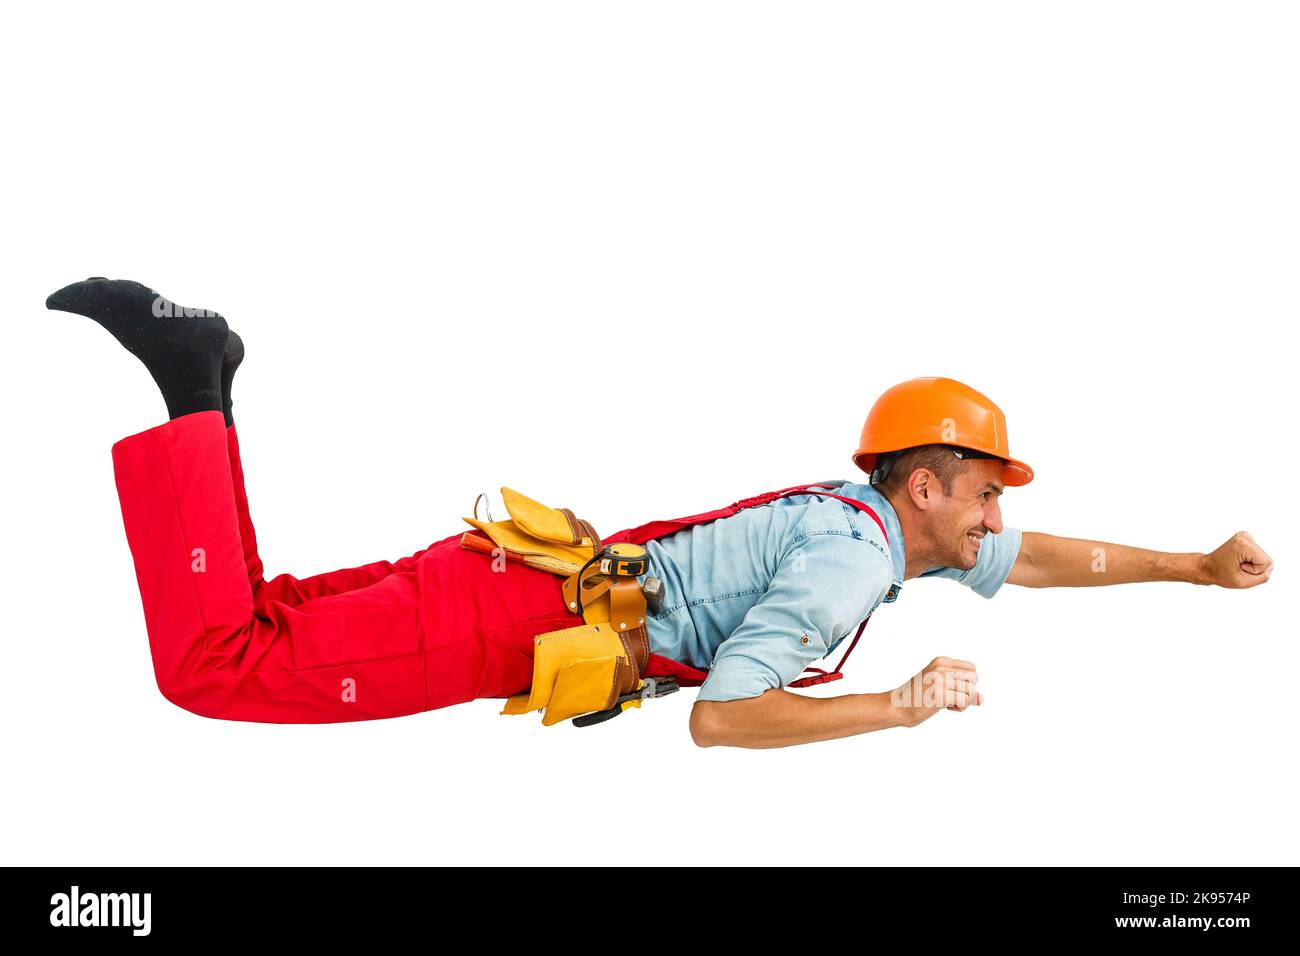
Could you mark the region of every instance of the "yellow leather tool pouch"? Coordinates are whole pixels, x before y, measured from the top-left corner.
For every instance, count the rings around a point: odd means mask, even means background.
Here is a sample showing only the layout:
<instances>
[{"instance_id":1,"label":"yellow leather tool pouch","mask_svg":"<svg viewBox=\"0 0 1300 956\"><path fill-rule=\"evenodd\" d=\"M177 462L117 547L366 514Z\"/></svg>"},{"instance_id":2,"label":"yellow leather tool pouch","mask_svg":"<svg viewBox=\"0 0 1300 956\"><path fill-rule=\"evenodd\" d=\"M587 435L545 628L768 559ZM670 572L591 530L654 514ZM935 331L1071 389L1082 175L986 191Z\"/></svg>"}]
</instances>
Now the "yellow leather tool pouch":
<instances>
[{"instance_id":1,"label":"yellow leather tool pouch","mask_svg":"<svg viewBox=\"0 0 1300 956\"><path fill-rule=\"evenodd\" d=\"M562 575L572 574L592 557L601 540L589 523L576 517L569 509L550 508L507 487L500 489L510 515L509 521L481 521L476 516L465 521L488 536L495 545L535 566Z\"/></svg>"},{"instance_id":2,"label":"yellow leather tool pouch","mask_svg":"<svg viewBox=\"0 0 1300 956\"><path fill-rule=\"evenodd\" d=\"M589 522L576 517L570 509L548 507L508 487L502 487L501 492L509 514L519 528L531 535L543 540L580 548L594 549L601 541ZM588 555L594 552L587 550Z\"/></svg>"},{"instance_id":3,"label":"yellow leather tool pouch","mask_svg":"<svg viewBox=\"0 0 1300 956\"><path fill-rule=\"evenodd\" d=\"M579 715L612 708L620 695L637 691L649 651L643 627L635 633L618 633L606 623L581 625L538 635L534 640L534 670L530 691L508 698L501 714L520 714L545 709L543 724L548 726Z\"/></svg>"}]
</instances>

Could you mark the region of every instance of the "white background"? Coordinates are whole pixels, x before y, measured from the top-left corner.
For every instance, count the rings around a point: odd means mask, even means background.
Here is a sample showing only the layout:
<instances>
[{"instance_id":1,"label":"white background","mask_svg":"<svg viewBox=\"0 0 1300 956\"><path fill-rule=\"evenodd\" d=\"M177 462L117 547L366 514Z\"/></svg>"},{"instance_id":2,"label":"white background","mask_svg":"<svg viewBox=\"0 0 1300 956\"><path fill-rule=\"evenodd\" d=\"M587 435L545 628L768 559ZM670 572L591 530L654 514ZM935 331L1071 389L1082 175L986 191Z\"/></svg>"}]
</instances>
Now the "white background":
<instances>
[{"instance_id":1,"label":"white background","mask_svg":"<svg viewBox=\"0 0 1300 956\"><path fill-rule=\"evenodd\" d=\"M4 520L0 850L6 863L76 864L737 862L1151 864L1297 863L1292 564L1296 561L1297 89L1295 7L1262 3L723 4L689 3L30 5L8 9L0 49L3 113ZM505 484L577 510L604 531L707 509L774 487L856 474L850 460L865 411L883 388L914 375L950 375L989 393L1007 412L1012 448L1039 476L1002 499L1008 525L1177 551L1207 550L1247 528L1278 562L1270 584L1244 593L1174 584L1001 593L989 602L948 581L914 582L873 621L838 692L887 691L942 654L975 661L987 704L906 729L773 752L695 748L686 731L692 691L588 731L499 716L497 700L356 726L269 726L201 720L158 695L107 452L112 441L161 422L164 408L146 371L93 322L42 308L49 291L90 275L136 278L184 305L221 310L249 346L235 393L253 511L269 572L309 573L407 554L457 530L477 493ZM640 396L638 457L622 453L615 421L578 442L572 426L605 389Z\"/></svg>"}]
</instances>

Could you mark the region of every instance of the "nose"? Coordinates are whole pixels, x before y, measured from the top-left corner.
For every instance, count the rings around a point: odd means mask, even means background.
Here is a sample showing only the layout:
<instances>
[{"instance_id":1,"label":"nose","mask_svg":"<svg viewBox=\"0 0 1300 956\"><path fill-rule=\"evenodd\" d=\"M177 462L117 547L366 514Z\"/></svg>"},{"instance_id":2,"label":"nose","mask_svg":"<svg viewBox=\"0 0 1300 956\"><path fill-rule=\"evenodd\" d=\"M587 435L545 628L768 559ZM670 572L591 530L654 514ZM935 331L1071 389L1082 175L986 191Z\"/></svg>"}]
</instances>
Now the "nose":
<instances>
[{"instance_id":1,"label":"nose","mask_svg":"<svg viewBox=\"0 0 1300 956\"><path fill-rule=\"evenodd\" d=\"M985 506L984 516L982 524L987 529L989 533L1000 534L1003 529L1003 523L998 500L995 496L989 505Z\"/></svg>"}]
</instances>

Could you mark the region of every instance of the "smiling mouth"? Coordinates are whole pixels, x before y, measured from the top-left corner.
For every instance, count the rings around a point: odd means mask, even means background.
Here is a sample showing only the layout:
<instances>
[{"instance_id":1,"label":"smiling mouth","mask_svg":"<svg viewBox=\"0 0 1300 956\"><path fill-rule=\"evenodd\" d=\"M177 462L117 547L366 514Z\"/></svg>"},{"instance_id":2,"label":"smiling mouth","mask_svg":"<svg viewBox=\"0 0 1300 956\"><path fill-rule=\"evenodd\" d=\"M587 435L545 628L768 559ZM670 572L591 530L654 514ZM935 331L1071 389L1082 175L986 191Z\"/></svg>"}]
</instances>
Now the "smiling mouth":
<instances>
[{"instance_id":1,"label":"smiling mouth","mask_svg":"<svg viewBox=\"0 0 1300 956\"><path fill-rule=\"evenodd\" d=\"M982 540L983 535L977 535L973 533L967 532L966 537L974 541L978 545Z\"/></svg>"}]
</instances>

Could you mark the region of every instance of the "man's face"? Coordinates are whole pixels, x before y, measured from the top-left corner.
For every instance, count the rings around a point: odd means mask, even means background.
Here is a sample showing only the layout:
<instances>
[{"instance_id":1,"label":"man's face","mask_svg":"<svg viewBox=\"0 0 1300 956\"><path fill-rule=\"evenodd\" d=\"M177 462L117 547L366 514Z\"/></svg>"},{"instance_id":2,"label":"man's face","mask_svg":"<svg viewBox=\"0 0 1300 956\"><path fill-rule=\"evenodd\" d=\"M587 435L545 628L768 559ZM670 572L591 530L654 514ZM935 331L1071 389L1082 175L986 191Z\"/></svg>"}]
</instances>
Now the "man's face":
<instances>
[{"instance_id":1,"label":"man's face","mask_svg":"<svg viewBox=\"0 0 1300 956\"><path fill-rule=\"evenodd\" d=\"M988 533L1001 533L1003 525L998 499L1003 490L1002 461L990 459L976 459L967 461L967 468L954 480L951 495L940 495L933 510L932 527L933 540L939 549L951 549L946 566L967 570L975 566L983 536Z\"/></svg>"}]
</instances>

